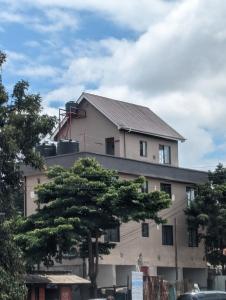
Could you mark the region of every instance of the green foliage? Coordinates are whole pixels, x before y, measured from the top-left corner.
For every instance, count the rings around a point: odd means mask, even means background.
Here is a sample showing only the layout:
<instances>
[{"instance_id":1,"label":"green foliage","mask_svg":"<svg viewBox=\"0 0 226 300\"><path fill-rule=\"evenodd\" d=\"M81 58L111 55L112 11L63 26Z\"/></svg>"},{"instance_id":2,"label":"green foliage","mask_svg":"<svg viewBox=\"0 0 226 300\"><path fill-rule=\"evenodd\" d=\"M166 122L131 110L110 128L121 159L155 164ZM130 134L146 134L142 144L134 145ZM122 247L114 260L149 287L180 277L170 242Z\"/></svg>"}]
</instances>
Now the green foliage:
<instances>
[{"instance_id":1,"label":"green foliage","mask_svg":"<svg viewBox=\"0 0 226 300\"><path fill-rule=\"evenodd\" d=\"M41 115L41 99L39 95L31 94L28 93L28 83L24 81L18 82L14 87L12 95L9 96L0 79L0 213L5 213L5 219L9 219L19 211L23 211L23 196L22 175L20 169L21 163L32 165L33 167L40 168L43 166L43 160L33 150L34 146L38 143L42 137L51 132L55 123L55 119L46 115ZM14 243L9 229L6 224L0 223L0 299L6 299L17 300L24 299L23 295L25 294L24 284L21 277L24 270L21 262L22 260L17 248ZM6 55L0 51L0 69L6 59Z\"/></svg>"},{"instance_id":2,"label":"green foliage","mask_svg":"<svg viewBox=\"0 0 226 300\"><path fill-rule=\"evenodd\" d=\"M204 239L205 243L205 247L206 257L207 261L214 266L220 265L222 266L222 270L225 274L226 258L224 254L223 256L223 251L226 247L226 168L224 168L222 164L219 164L214 172L209 172L209 182L203 185L197 187L197 196L194 202L192 202L190 207L187 208L185 212L187 216L188 224L189 228L199 228L200 236L200 240Z\"/></svg>"},{"instance_id":3,"label":"green foliage","mask_svg":"<svg viewBox=\"0 0 226 300\"><path fill-rule=\"evenodd\" d=\"M19 250L14 243L9 225L6 221L5 223L1 223L0 230L0 238L1 242L0 253L0 300L25 300L26 290L25 285L22 278L24 270L24 268L21 262L21 255Z\"/></svg>"},{"instance_id":4,"label":"green foliage","mask_svg":"<svg viewBox=\"0 0 226 300\"><path fill-rule=\"evenodd\" d=\"M4 211L8 216L12 214L14 206L17 192L22 189L22 183L19 165L23 163L31 165L37 168L41 168L43 164L41 157L33 151L34 146L39 143L40 139L50 133L55 123L55 118L45 115L41 115L41 98L39 94L28 94L28 83L24 81L20 81L15 86L11 97L9 97L2 83L0 81L0 183L0 212ZM5 60L5 55L0 52L0 67Z\"/></svg>"},{"instance_id":5,"label":"green foliage","mask_svg":"<svg viewBox=\"0 0 226 300\"><path fill-rule=\"evenodd\" d=\"M116 171L105 169L94 159L85 158L80 160L70 169L65 169L59 166L54 167L49 170L48 175L50 181L37 187L36 191L38 198L37 202L39 207L37 213L24 220L18 220L18 234L16 239L20 246L23 250L29 264L36 264L42 261L46 265L52 265L54 260L61 261L65 253L70 253L70 249L76 245L80 252L80 257L89 257L89 276L95 289L98 270L98 259L101 254L109 254L111 249L115 246L113 243L104 242L103 237L107 230L118 227L122 222L137 221L148 219L152 219L159 223L164 221L158 215L159 211L169 206L170 200L167 194L161 192L145 193L141 193L140 189L144 182L144 178L139 178L135 180L124 180L120 179Z\"/></svg>"}]
</instances>

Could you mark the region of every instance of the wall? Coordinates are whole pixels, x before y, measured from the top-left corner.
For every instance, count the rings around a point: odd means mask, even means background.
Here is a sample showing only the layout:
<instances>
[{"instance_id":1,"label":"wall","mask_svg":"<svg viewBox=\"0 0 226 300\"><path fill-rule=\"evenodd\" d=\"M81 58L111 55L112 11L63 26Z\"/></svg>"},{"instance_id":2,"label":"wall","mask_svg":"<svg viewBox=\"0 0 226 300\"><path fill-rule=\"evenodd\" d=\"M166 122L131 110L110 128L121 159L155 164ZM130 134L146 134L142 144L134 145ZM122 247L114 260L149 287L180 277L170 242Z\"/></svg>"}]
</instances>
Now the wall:
<instances>
[{"instance_id":1,"label":"wall","mask_svg":"<svg viewBox=\"0 0 226 300\"><path fill-rule=\"evenodd\" d=\"M171 165L178 166L178 142L160 138L147 136L140 134L131 133L118 130L116 126L112 123L94 107L85 100L81 101L81 108L86 110L86 118L72 119L71 130L71 138L80 142L80 151L95 152L93 153L105 154L105 138L110 137L115 137L115 156L125 157L155 163L159 163L159 144L171 146ZM148 153L147 157L140 157L140 147L139 143L141 139L148 142ZM57 139L64 138L65 130L62 130L62 134Z\"/></svg>"},{"instance_id":2,"label":"wall","mask_svg":"<svg viewBox=\"0 0 226 300\"><path fill-rule=\"evenodd\" d=\"M86 118L72 119L71 132L71 138L80 142L80 151L95 152L93 153L105 154L105 138L111 137L115 137L115 156L120 156L120 137L119 132L116 126L112 123L95 108L84 99L81 104L81 108L86 110Z\"/></svg>"},{"instance_id":3,"label":"wall","mask_svg":"<svg viewBox=\"0 0 226 300\"><path fill-rule=\"evenodd\" d=\"M135 222L131 222L127 224L123 224L120 229L121 239L116 248L112 250L111 255L104 257L101 263L105 264L130 265L136 265L139 254L142 253L144 265L155 267L153 266L166 267L175 267L175 246L168 246L162 245L162 225L156 225L152 220L146 220L149 224L149 238L141 237L141 224ZM177 237L178 259L178 267L188 267L192 266L195 268L205 268L207 263L203 260L204 252L204 248L202 243L199 247L188 247L188 238L186 220L183 210L185 209L187 203L186 198L186 184L181 184L172 182L172 205L168 209L161 211L160 215L167 220L167 224L174 225L174 220L176 217L177 227ZM149 177L149 191L160 190L160 181ZM126 175L121 175L121 177L131 179L134 177Z\"/></svg>"},{"instance_id":4,"label":"wall","mask_svg":"<svg viewBox=\"0 0 226 300\"><path fill-rule=\"evenodd\" d=\"M117 265L116 268L116 285L121 286L127 286L127 283L130 282L131 282L131 273L132 271L136 271L136 266L130 266ZM128 279L129 277L129 281Z\"/></svg>"},{"instance_id":5,"label":"wall","mask_svg":"<svg viewBox=\"0 0 226 300\"><path fill-rule=\"evenodd\" d=\"M178 166L178 142L176 141L171 141L159 138L151 137L143 135L132 133L125 132L121 132L120 135L120 146L121 144L120 152L120 156L123 157L139 160L155 163L159 163L159 145L166 145L171 147L171 165L174 166ZM140 143L141 139L143 141L147 141L147 157L141 157L140 154ZM126 145L125 147L123 146Z\"/></svg>"},{"instance_id":6,"label":"wall","mask_svg":"<svg viewBox=\"0 0 226 300\"><path fill-rule=\"evenodd\" d=\"M99 271L97 279L97 282L99 287L109 287L113 285L116 285L116 270L114 265L100 265L99 267Z\"/></svg>"},{"instance_id":7,"label":"wall","mask_svg":"<svg viewBox=\"0 0 226 300\"><path fill-rule=\"evenodd\" d=\"M168 281L172 283L174 283L176 280L176 269L173 267L158 267L157 270L157 275L162 277L163 279ZM182 281L183 279L183 270L182 268L178 268L178 281Z\"/></svg>"},{"instance_id":8,"label":"wall","mask_svg":"<svg viewBox=\"0 0 226 300\"><path fill-rule=\"evenodd\" d=\"M226 276L220 275L216 276L214 278L214 288L215 290L226 291Z\"/></svg>"},{"instance_id":9,"label":"wall","mask_svg":"<svg viewBox=\"0 0 226 300\"><path fill-rule=\"evenodd\" d=\"M183 271L183 275L185 280L188 280L194 283L198 283L199 287L203 289L207 288L207 269L203 269L195 268L197 269L191 268L184 268Z\"/></svg>"},{"instance_id":10,"label":"wall","mask_svg":"<svg viewBox=\"0 0 226 300\"><path fill-rule=\"evenodd\" d=\"M39 183L41 184L48 181L45 175L43 174L38 174L40 175L30 176L26 177L26 189L25 191L26 195L25 199L27 199L25 206L24 204L25 210L25 215L27 215L27 216L34 213L37 208L38 208L36 203L34 202L37 198L37 196L35 194L35 188Z\"/></svg>"},{"instance_id":11,"label":"wall","mask_svg":"<svg viewBox=\"0 0 226 300\"><path fill-rule=\"evenodd\" d=\"M150 266L153 270L157 267L162 267L175 268L175 246L166 246L162 245L162 230L161 225L156 225L152 220L146 220L149 224L149 232L150 236L147 238L141 237L141 224L135 222L131 222L127 224L123 224L120 229L121 242L117 244L116 248L112 250L110 256L105 256L100 260L100 264L103 265L103 274L100 270L101 278L98 279L106 285L109 283L108 278L111 282L115 282L116 271L109 266L117 265L117 269L120 266L136 266L139 254L142 253L144 265ZM188 239L186 221L185 216L183 211L187 204L186 197L186 184L174 182L169 182L172 186L172 205L168 209L161 211L160 215L167 220L169 225L174 225L175 217L177 224L177 237L178 259L178 268L190 268L195 274L197 269L202 269L203 271L206 267L206 263L203 259L204 253L204 248L202 243L199 247L188 247ZM32 176L27 178L27 201L28 199L27 208L28 214L33 213L36 207L31 196L34 186L37 185L37 178L39 178L42 184L47 179L42 175ZM167 182L157 179L151 178L147 178L149 182L149 191L160 190L160 182ZM136 177L123 174L119 175L125 179L132 179ZM67 264L72 267L76 265L75 261L71 260ZM189 270L185 274L189 274Z\"/></svg>"}]
</instances>

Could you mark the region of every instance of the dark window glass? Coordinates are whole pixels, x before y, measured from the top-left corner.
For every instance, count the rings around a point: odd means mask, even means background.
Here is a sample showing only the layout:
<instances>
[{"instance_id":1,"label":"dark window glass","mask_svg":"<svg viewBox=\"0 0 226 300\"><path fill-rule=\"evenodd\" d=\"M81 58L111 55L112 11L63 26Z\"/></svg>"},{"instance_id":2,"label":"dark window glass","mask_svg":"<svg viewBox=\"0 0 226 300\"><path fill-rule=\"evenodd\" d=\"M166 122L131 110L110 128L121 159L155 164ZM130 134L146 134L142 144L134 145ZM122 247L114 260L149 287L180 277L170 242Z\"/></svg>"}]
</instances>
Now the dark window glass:
<instances>
[{"instance_id":1,"label":"dark window glass","mask_svg":"<svg viewBox=\"0 0 226 300\"><path fill-rule=\"evenodd\" d=\"M140 156L145 157L147 157L147 142L145 141L140 141Z\"/></svg>"},{"instance_id":2,"label":"dark window glass","mask_svg":"<svg viewBox=\"0 0 226 300\"><path fill-rule=\"evenodd\" d=\"M148 193L148 182L146 179L142 187L141 188L141 192L144 193Z\"/></svg>"},{"instance_id":3,"label":"dark window glass","mask_svg":"<svg viewBox=\"0 0 226 300\"><path fill-rule=\"evenodd\" d=\"M173 245L173 226L171 225L162 225L162 244L165 245Z\"/></svg>"},{"instance_id":4,"label":"dark window glass","mask_svg":"<svg viewBox=\"0 0 226 300\"><path fill-rule=\"evenodd\" d=\"M105 140L106 154L111 155L115 155L115 148L114 137L110 137L112 138L106 138Z\"/></svg>"},{"instance_id":5,"label":"dark window glass","mask_svg":"<svg viewBox=\"0 0 226 300\"><path fill-rule=\"evenodd\" d=\"M142 223L142 237L149 237L149 224L147 223Z\"/></svg>"},{"instance_id":6,"label":"dark window glass","mask_svg":"<svg viewBox=\"0 0 226 300\"><path fill-rule=\"evenodd\" d=\"M191 247L198 247L198 233L197 229L189 229L188 232L188 246Z\"/></svg>"},{"instance_id":7,"label":"dark window glass","mask_svg":"<svg viewBox=\"0 0 226 300\"><path fill-rule=\"evenodd\" d=\"M171 184L164 183L160 183L160 190L168 194L171 199Z\"/></svg>"},{"instance_id":8,"label":"dark window glass","mask_svg":"<svg viewBox=\"0 0 226 300\"><path fill-rule=\"evenodd\" d=\"M164 145L159 145L159 163L164 164L171 164L171 150L170 146Z\"/></svg>"},{"instance_id":9,"label":"dark window glass","mask_svg":"<svg viewBox=\"0 0 226 300\"><path fill-rule=\"evenodd\" d=\"M105 242L120 242L120 228L119 226L116 228L106 230L105 237Z\"/></svg>"}]
</instances>

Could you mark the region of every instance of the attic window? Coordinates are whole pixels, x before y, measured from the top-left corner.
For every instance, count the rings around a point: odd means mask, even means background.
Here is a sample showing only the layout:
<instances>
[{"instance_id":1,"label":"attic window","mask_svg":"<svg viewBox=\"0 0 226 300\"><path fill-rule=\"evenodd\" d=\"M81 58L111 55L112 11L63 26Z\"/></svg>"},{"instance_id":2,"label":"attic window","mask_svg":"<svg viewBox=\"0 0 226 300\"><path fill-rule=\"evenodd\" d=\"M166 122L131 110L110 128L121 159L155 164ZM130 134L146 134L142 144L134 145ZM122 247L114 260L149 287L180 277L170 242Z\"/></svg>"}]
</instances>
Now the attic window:
<instances>
[{"instance_id":1,"label":"attic window","mask_svg":"<svg viewBox=\"0 0 226 300\"><path fill-rule=\"evenodd\" d=\"M140 156L145 157L147 157L147 141L140 141Z\"/></svg>"},{"instance_id":2,"label":"attic window","mask_svg":"<svg viewBox=\"0 0 226 300\"><path fill-rule=\"evenodd\" d=\"M106 154L111 155L115 155L115 148L114 137L109 137L111 138L106 138L105 140L105 144Z\"/></svg>"},{"instance_id":3,"label":"attic window","mask_svg":"<svg viewBox=\"0 0 226 300\"><path fill-rule=\"evenodd\" d=\"M164 164L171 164L171 151L170 146L166 145L159 145L159 163Z\"/></svg>"}]
</instances>

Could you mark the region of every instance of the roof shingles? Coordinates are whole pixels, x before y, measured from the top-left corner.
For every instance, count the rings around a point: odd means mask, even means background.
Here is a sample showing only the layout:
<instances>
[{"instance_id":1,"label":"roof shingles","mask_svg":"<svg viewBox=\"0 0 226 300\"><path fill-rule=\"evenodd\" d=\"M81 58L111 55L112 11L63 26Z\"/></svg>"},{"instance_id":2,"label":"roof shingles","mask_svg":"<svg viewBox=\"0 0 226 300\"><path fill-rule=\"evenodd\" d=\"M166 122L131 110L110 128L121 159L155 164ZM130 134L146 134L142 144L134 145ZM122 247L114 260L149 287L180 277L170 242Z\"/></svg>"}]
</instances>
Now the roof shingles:
<instances>
[{"instance_id":1,"label":"roof shingles","mask_svg":"<svg viewBox=\"0 0 226 300\"><path fill-rule=\"evenodd\" d=\"M108 98L88 93L83 93L78 100L79 104L84 98L92 105L104 115L114 124L119 128L117 129L128 130L134 132L161 137L169 139L185 141L184 137L167 124L152 111L147 107L121 101L115 100Z\"/></svg>"}]
</instances>

